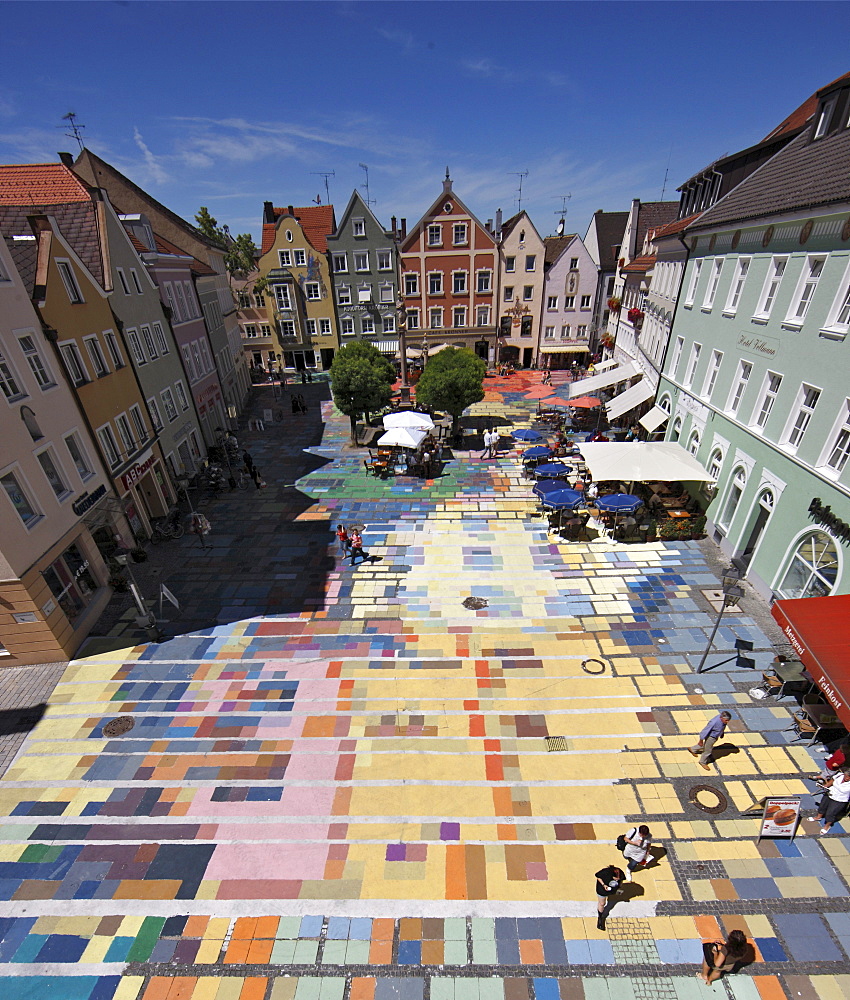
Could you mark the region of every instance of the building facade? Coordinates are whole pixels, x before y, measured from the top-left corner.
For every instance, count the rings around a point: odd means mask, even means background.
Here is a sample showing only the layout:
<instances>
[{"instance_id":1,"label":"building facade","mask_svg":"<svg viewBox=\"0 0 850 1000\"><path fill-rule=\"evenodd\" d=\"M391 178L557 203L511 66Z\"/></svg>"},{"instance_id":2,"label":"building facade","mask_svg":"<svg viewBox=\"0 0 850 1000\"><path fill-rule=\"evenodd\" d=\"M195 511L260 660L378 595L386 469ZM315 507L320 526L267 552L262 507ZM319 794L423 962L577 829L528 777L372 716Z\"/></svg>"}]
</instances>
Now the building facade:
<instances>
[{"instance_id":1,"label":"building facade","mask_svg":"<svg viewBox=\"0 0 850 1000\"><path fill-rule=\"evenodd\" d=\"M543 298L542 332L540 340L540 364L550 369L564 369L576 364L586 364L590 358L592 328L598 282L598 268L579 235L569 234L545 238L546 277Z\"/></svg>"},{"instance_id":2,"label":"building facade","mask_svg":"<svg viewBox=\"0 0 850 1000\"><path fill-rule=\"evenodd\" d=\"M286 368L296 371L329 369L339 342L333 296L333 285L327 253L327 238L336 229L333 205L277 208L270 202L264 202L262 252L258 267L260 275L268 281L267 298Z\"/></svg>"},{"instance_id":3,"label":"building facade","mask_svg":"<svg viewBox=\"0 0 850 1000\"><path fill-rule=\"evenodd\" d=\"M447 171L441 194L400 243L402 294L406 316L407 346L427 353L444 343L470 349L493 365L496 359L499 253L494 234L483 226L455 194Z\"/></svg>"},{"instance_id":4,"label":"building facade","mask_svg":"<svg viewBox=\"0 0 850 1000\"><path fill-rule=\"evenodd\" d=\"M628 218L629 212L607 212L597 210L591 220L583 242L597 268L597 285L594 302L595 306L591 322L590 335L591 351L595 352L598 348L600 335L608 328L609 317L608 300L614 296L614 283L622 247L625 228Z\"/></svg>"},{"instance_id":5,"label":"building facade","mask_svg":"<svg viewBox=\"0 0 850 1000\"><path fill-rule=\"evenodd\" d=\"M374 215L359 192L355 189L334 233L326 238L332 273L341 347L355 338L370 342L383 354L394 358L398 350L396 322L397 272L396 233L385 229Z\"/></svg>"},{"instance_id":6,"label":"building facade","mask_svg":"<svg viewBox=\"0 0 850 1000\"><path fill-rule=\"evenodd\" d=\"M500 245L499 316L499 361L510 361L527 368L533 364L537 355L540 336L540 327L544 296L545 268L545 245L526 212L521 211L500 225L501 210L498 210L495 234Z\"/></svg>"},{"instance_id":7,"label":"building facade","mask_svg":"<svg viewBox=\"0 0 850 1000\"><path fill-rule=\"evenodd\" d=\"M257 280L261 277L257 269L245 274L234 274L230 280L237 307L237 314L243 346L249 368L256 377L260 377L264 372L276 370L282 355L279 344L275 338L266 305L265 288L264 282Z\"/></svg>"},{"instance_id":8,"label":"building facade","mask_svg":"<svg viewBox=\"0 0 850 1000\"><path fill-rule=\"evenodd\" d=\"M850 154L850 81L846 78L819 92L816 111L808 126L771 159L704 214L685 232L690 254L658 399L671 411L667 438L680 441L716 477L716 492L708 509L708 529L723 551L745 570L748 580L765 597L791 598L846 593L850 590L850 464L850 395L847 384L850 314Z\"/></svg>"}]
</instances>

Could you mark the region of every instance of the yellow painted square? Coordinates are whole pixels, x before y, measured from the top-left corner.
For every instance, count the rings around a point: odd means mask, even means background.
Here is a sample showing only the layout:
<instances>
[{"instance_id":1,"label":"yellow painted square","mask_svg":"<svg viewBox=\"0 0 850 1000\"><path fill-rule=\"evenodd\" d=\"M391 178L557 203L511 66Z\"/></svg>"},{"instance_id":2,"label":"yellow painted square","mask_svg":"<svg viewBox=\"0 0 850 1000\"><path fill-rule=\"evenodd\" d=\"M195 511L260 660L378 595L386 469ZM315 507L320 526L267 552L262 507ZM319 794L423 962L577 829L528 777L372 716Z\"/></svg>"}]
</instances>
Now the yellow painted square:
<instances>
[{"instance_id":1,"label":"yellow painted square","mask_svg":"<svg viewBox=\"0 0 850 1000\"><path fill-rule=\"evenodd\" d=\"M777 885L784 898L825 897L827 893L817 877L811 876L800 876L796 877L780 877L775 879Z\"/></svg>"},{"instance_id":2,"label":"yellow painted square","mask_svg":"<svg viewBox=\"0 0 850 1000\"><path fill-rule=\"evenodd\" d=\"M120 979L112 1000L137 1000L140 992L144 984L144 977L140 976L128 976L124 975Z\"/></svg>"}]
</instances>

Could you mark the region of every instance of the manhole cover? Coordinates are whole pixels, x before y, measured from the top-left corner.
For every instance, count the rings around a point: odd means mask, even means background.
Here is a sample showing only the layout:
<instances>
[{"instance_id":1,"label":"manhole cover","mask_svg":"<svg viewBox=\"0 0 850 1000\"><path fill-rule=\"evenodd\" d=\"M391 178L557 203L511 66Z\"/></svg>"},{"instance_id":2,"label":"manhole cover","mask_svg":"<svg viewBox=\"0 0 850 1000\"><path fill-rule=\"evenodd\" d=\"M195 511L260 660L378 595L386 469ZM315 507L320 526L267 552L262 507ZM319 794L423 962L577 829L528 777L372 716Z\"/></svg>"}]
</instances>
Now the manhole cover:
<instances>
[{"instance_id":1,"label":"manhole cover","mask_svg":"<svg viewBox=\"0 0 850 1000\"><path fill-rule=\"evenodd\" d=\"M115 737L123 735L133 729L135 722L133 717L129 716L120 716L105 724L103 728L103 735L109 738Z\"/></svg>"},{"instance_id":2,"label":"manhole cover","mask_svg":"<svg viewBox=\"0 0 850 1000\"><path fill-rule=\"evenodd\" d=\"M488 606L487 600L479 597L469 597L463 601L463 606L469 609L477 610L482 609Z\"/></svg>"},{"instance_id":3,"label":"manhole cover","mask_svg":"<svg viewBox=\"0 0 850 1000\"><path fill-rule=\"evenodd\" d=\"M567 751L567 741L565 737L561 736L549 736L545 738L548 752L561 751Z\"/></svg>"},{"instance_id":4,"label":"manhole cover","mask_svg":"<svg viewBox=\"0 0 850 1000\"><path fill-rule=\"evenodd\" d=\"M728 801L722 792L710 785L695 785L689 791L689 801L698 808L710 814L718 814L724 811L728 805Z\"/></svg>"},{"instance_id":5,"label":"manhole cover","mask_svg":"<svg viewBox=\"0 0 850 1000\"><path fill-rule=\"evenodd\" d=\"M606 669L606 665L601 661L597 659L584 659L581 665L583 670L587 673L593 675L599 675L604 673Z\"/></svg>"}]
</instances>

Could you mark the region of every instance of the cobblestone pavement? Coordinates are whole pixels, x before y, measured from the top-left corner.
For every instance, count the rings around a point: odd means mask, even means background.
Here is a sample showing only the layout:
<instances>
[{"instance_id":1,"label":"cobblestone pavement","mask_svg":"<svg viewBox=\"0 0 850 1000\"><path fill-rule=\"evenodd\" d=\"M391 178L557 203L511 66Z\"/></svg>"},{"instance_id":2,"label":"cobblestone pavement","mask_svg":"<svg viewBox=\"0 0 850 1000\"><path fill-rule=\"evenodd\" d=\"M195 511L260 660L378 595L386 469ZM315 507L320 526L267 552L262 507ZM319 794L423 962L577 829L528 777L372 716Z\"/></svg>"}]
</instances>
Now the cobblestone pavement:
<instances>
[{"instance_id":1,"label":"cobblestone pavement","mask_svg":"<svg viewBox=\"0 0 850 1000\"><path fill-rule=\"evenodd\" d=\"M810 774L823 757L787 737L792 701L756 700L747 693L758 674L727 663L698 677L694 671L715 618L704 594L718 585L699 543L563 543L539 519L514 450L489 463L462 448L435 481L366 479L360 454L345 447L347 422L325 401L320 429L294 423L251 435L248 447L270 481L270 494L227 497L215 518L216 568L203 579L186 543L184 565L162 564L178 596L200 595L217 624L163 643L104 652L71 662L0 787L0 996L135 1000L657 1000L727 996L737 1000L836 1000L850 995L847 835L843 826L825 838L807 817L795 840L757 840L758 821L742 811L765 794L799 794L811 813ZM602 932L596 928L594 871L618 860L615 837L638 820L650 824L659 855L621 893ZM725 660L736 637L752 640L758 671L775 653L753 595L726 615L710 664ZM754 961L710 988L695 977L704 943L744 929ZM475 410L501 421L531 422L534 404L521 393L540 376L523 375L501 381ZM736 715L709 776L686 750L704 722L723 706ZM341 564L332 526L360 519L373 563ZM709 785L724 796L725 808L707 813L692 801L696 785ZM107 735L105 723L126 715L134 724L124 735ZM268 530L242 524L253 500ZM193 596L184 600L185 615L202 617ZM477 611L463 605L470 596L487 602Z\"/></svg>"}]
</instances>

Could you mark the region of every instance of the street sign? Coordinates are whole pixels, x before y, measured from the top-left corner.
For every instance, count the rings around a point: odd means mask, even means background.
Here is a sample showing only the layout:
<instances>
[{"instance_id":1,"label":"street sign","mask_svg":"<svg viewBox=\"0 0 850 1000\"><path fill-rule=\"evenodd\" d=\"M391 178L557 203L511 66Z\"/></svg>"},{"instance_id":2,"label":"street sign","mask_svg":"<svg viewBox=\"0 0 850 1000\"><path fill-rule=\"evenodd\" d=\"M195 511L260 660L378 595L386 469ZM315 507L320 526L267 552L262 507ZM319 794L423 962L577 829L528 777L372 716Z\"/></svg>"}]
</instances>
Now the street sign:
<instances>
[{"instance_id":1,"label":"street sign","mask_svg":"<svg viewBox=\"0 0 850 1000\"><path fill-rule=\"evenodd\" d=\"M160 587L162 597L169 601L179 610L180 606L178 600L168 588L162 583Z\"/></svg>"}]
</instances>

